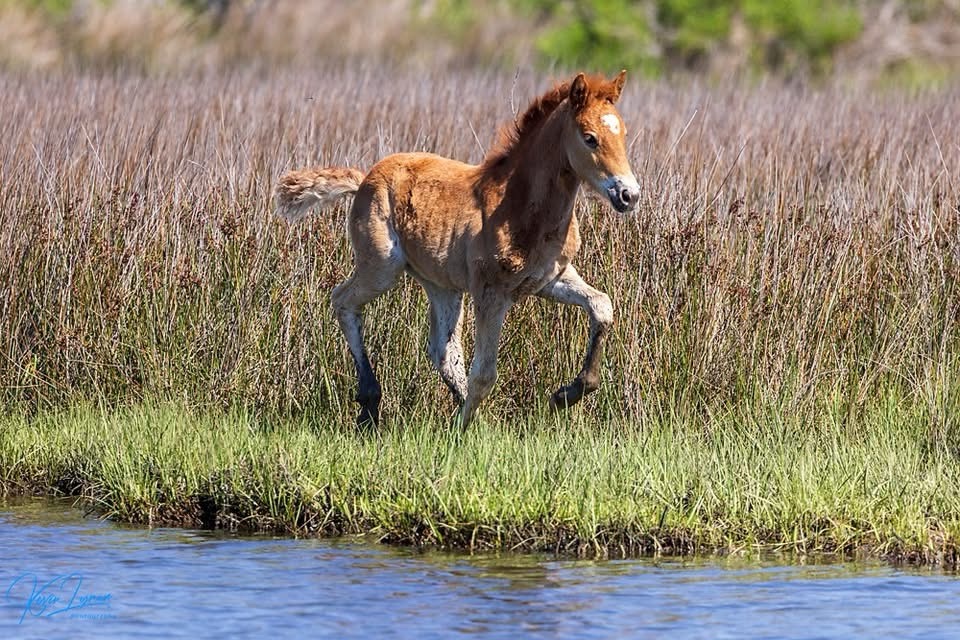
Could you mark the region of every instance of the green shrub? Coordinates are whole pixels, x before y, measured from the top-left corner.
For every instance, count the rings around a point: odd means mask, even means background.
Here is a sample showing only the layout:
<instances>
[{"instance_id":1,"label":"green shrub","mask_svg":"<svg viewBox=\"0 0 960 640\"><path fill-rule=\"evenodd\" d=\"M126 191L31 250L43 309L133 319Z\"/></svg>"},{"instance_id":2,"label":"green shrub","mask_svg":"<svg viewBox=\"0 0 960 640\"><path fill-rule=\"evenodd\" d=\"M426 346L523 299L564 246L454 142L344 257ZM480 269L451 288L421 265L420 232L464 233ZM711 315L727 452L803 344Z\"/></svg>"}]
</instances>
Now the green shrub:
<instances>
[{"instance_id":1,"label":"green shrub","mask_svg":"<svg viewBox=\"0 0 960 640\"><path fill-rule=\"evenodd\" d=\"M764 53L762 62L766 67L778 68L788 64L790 52L811 63L815 70L823 70L829 63L830 57L839 46L854 39L860 32L862 25L859 12L848 3L838 3L825 0L781 0L777 2L768 2L764 0L744 0L742 8L745 19L759 40L755 46Z\"/></svg>"},{"instance_id":2,"label":"green shrub","mask_svg":"<svg viewBox=\"0 0 960 640\"><path fill-rule=\"evenodd\" d=\"M724 0L661 0L657 3L657 17L661 25L669 31L669 40L665 50L680 63L688 66L696 63L707 53L711 44L728 36L735 7L735 3Z\"/></svg>"},{"instance_id":3,"label":"green shrub","mask_svg":"<svg viewBox=\"0 0 960 640\"><path fill-rule=\"evenodd\" d=\"M53 16L64 16L70 12L74 4L74 0L0 0L0 9L5 6L16 5L24 6L33 9L38 9L44 11Z\"/></svg>"},{"instance_id":4,"label":"green shrub","mask_svg":"<svg viewBox=\"0 0 960 640\"><path fill-rule=\"evenodd\" d=\"M538 50L545 60L569 67L589 67L612 72L624 67L642 70L651 74L660 71L660 62L652 46L654 39L642 5L625 0L602 0L598 2L577 2L567 3L545 2L525 2L530 5L540 4L549 7L551 25L544 30L536 42Z\"/></svg>"},{"instance_id":5,"label":"green shrub","mask_svg":"<svg viewBox=\"0 0 960 640\"><path fill-rule=\"evenodd\" d=\"M611 71L623 66L641 69L652 75L666 69L698 67L712 49L728 39L733 21L739 15L748 30L751 61L759 69L789 70L802 66L817 72L828 69L831 57L839 46L854 39L861 31L862 21L858 10L848 2L829 2L825 0L786 0L775 2L764 0L650 0L643 2L616 0L558 2L554 0L515 0L519 8L539 16L543 26L536 44L544 62L569 66L585 66Z\"/></svg>"}]
</instances>

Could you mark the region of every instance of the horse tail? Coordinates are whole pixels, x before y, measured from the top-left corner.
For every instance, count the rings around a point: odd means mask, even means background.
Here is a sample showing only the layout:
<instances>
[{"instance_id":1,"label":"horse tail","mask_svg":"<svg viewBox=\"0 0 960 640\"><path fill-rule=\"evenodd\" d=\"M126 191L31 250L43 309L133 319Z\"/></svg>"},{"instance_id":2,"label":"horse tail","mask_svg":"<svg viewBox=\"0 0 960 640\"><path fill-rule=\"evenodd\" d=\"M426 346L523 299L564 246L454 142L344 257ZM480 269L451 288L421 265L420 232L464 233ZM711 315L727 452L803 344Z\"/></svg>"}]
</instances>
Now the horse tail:
<instances>
[{"instance_id":1,"label":"horse tail","mask_svg":"<svg viewBox=\"0 0 960 640\"><path fill-rule=\"evenodd\" d=\"M363 172L354 168L338 167L317 167L300 170L292 170L281 176L274 192L276 213L290 222L295 222L306 216L315 206L332 204L342 197L356 193L365 176Z\"/></svg>"}]
</instances>

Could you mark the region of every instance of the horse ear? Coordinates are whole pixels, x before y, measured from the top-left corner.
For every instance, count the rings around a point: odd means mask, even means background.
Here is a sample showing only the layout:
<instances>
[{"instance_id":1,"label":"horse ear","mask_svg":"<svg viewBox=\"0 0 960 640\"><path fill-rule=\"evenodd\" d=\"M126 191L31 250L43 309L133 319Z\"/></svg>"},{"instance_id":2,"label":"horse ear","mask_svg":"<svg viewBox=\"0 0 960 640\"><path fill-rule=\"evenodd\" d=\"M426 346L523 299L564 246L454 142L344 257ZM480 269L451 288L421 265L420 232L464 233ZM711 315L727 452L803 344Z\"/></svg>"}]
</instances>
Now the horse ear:
<instances>
[{"instance_id":1,"label":"horse ear","mask_svg":"<svg viewBox=\"0 0 960 640\"><path fill-rule=\"evenodd\" d=\"M613 88L614 89L613 102L616 102L619 98L621 94L623 88L625 84L626 76L626 70L621 70L621 71L612 82Z\"/></svg>"},{"instance_id":2,"label":"horse ear","mask_svg":"<svg viewBox=\"0 0 960 640\"><path fill-rule=\"evenodd\" d=\"M588 89L584 73L579 73L574 79L571 84L569 92L569 99L575 110L578 111L582 110L586 105L588 96Z\"/></svg>"}]
</instances>

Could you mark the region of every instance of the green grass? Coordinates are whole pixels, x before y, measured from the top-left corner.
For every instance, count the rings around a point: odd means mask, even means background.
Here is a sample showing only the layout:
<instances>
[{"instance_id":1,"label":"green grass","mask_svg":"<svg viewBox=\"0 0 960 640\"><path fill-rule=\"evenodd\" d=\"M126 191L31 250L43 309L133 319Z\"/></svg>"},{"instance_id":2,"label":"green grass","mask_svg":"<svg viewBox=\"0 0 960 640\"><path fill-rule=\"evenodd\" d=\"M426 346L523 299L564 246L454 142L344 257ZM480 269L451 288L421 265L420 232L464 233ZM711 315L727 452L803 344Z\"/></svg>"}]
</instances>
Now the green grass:
<instances>
[{"instance_id":1,"label":"green grass","mask_svg":"<svg viewBox=\"0 0 960 640\"><path fill-rule=\"evenodd\" d=\"M958 433L930 433L930 417L924 409L891 399L871 406L854 424L841 415L825 414L815 422L772 411L761 416L733 412L694 424L678 421L640 423L596 422L581 413L559 420L537 411L524 423L486 419L462 436L447 428L440 417L392 421L379 435L362 434L321 418L265 420L241 412L203 414L173 404L109 410L86 408L31 416L8 416L0 421L0 487L7 493L75 494L107 516L131 522L278 531L301 536L370 532L385 541L473 549L546 550L588 556L767 550L875 555L898 560L955 564L960 536L960 469L955 461Z\"/></svg>"}]
</instances>

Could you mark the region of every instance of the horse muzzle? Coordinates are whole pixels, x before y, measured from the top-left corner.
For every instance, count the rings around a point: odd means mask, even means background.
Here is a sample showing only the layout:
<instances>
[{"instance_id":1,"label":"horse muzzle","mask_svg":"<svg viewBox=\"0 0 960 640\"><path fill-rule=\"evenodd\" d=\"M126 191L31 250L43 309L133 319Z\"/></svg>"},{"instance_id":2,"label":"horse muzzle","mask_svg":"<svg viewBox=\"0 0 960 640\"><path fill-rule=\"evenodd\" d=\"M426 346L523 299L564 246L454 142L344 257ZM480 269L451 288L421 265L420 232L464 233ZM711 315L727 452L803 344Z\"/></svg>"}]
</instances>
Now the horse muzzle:
<instances>
[{"instance_id":1,"label":"horse muzzle","mask_svg":"<svg viewBox=\"0 0 960 640\"><path fill-rule=\"evenodd\" d=\"M614 176L604 181L603 186L603 190L609 199L614 209L620 213L626 213L634 210L639 202L640 187L636 179L633 175L628 175L624 176Z\"/></svg>"}]
</instances>

